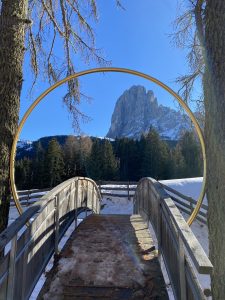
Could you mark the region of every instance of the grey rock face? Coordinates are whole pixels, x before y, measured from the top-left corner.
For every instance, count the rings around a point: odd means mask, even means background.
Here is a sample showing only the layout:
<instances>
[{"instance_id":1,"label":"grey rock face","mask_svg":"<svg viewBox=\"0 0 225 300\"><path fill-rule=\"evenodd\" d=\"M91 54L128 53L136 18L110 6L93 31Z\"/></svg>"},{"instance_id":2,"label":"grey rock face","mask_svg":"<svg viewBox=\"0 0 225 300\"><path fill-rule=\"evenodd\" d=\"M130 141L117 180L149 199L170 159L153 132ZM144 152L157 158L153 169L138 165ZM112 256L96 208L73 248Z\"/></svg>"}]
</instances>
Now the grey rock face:
<instances>
[{"instance_id":1,"label":"grey rock face","mask_svg":"<svg viewBox=\"0 0 225 300\"><path fill-rule=\"evenodd\" d=\"M162 105L158 105L157 99L154 95L153 91L148 91L142 86L132 86L131 88L123 93L117 101L115 107L111 120L111 125L107 137L112 138L121 137L140 138L141 134L147 132L151 126L157 130L162 138L166 139L177 140L184 130L190 130L191 126L191 122L178 111Z\"/></svg>"}]
</instances>

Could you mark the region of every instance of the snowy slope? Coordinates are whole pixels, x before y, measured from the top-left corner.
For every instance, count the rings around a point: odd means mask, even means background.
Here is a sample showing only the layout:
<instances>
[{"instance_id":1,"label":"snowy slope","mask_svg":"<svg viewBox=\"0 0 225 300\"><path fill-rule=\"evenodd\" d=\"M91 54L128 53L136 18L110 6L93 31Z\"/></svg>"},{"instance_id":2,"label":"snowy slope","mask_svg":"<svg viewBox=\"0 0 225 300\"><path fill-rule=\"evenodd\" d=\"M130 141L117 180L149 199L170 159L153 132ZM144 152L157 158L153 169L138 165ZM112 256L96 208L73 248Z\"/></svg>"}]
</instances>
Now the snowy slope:
<instances>
[{"instance_id":1,"label":"snowy slope","mask_svg":"<svg viewBox=\"0 0 225 300\"><path fill-rule=\"evenodd\" d=\"M165 180L159 181L162 183L178 191L187 196L191 197L196 200L197 200L200 194L203 180L202 176L197 178L189 178L179 179ZM203 203L207 204L207 201L206 196L203 201Z\"/></svg>"}]
</instances>

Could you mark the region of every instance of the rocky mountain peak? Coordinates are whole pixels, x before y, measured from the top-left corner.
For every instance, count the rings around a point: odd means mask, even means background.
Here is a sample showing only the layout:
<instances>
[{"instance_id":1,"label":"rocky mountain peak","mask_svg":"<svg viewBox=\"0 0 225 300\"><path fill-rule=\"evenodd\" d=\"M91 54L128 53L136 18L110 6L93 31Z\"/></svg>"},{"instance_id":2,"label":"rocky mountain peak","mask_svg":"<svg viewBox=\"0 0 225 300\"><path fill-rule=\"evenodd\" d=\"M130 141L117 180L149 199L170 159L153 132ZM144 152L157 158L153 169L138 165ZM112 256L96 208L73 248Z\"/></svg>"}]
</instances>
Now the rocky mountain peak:
<instances>
[{"instance_id":1,"label":"rocky mountain peak","mask_svg":"<svg viewBox=\"0 0 225 300\"><path fill-rule=\"evenodd\" d=\"M146 88L140 85L134 85L120 96L116 103L114 111L111 120L111 125L107 137L111 138L122 137L140 138L141 134L147 132L152 125L157 130L162 138L175 140L179 138L183 131L190 129L190 123L181 113L163 105L159 105L153 91L147 91Z\"/></svg>"}]
</instances>

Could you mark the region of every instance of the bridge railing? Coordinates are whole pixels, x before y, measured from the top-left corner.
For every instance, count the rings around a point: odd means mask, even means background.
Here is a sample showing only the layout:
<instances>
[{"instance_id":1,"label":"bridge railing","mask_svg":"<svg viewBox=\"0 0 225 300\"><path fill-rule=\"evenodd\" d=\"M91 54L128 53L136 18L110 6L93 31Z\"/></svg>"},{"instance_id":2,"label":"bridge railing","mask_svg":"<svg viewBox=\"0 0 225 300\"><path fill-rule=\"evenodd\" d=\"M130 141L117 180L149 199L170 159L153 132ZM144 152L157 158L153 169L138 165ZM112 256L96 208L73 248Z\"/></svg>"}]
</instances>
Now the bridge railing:
<instances>
[{"instance_id":1,"label":"bridge railing","mask_svg":"<svg viewBox=\"0 0 225 300\"><path fill-rule=\"evenodd\" d=\"M148 222L150 221L155 233L158 243L159 256L161 254L173 289L175 299L190 300L194 299L195 300L205 299L204 292L198 280L198 274L210 274L212 271L212 265L203 249L173 201L158 182L151 178L143 178L138 184L134 199L134 213L139 214Z\"/></svg>"},{"instance_id":2,"label":"bridge railing","mask_svg":"<svg viewBox=\"0 0 225 300\"><path fill-rule=\"evenodd\" d=\"M58 255L58 243L74 220L77 227L77 219L79 212L88 209L95 213L100 213L100 202L101 196L98 187L91 179L79 177L75 177L64 182L53 189L43 196L39 202L37 202L29 208L13 223L3 232L0 235L0 251L3 251L11 241L11 247L9 252L5 254L0 263L0 299L29 299L30 296L37 282L54 252ZM27 222L31 223L26 227Z\"/></svg>"}]
</instances>

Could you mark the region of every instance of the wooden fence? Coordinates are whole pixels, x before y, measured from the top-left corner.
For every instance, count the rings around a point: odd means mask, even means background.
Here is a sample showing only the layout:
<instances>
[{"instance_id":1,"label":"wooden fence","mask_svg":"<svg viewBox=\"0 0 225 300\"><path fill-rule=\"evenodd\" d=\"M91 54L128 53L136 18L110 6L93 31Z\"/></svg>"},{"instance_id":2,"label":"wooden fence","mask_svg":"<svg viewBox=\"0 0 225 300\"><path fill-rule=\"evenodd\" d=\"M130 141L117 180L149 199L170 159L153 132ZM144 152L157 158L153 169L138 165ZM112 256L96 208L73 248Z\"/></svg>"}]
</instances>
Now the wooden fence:
<instances>
[{"instance_id":1,"label":"wooden fence","mask_svg":"<svg viewBox=\"0 0 225 300\"><path fill-rule=\"evenodd\" d=\"M118 197L122 198L126 197L130 200L132 198L133 198L136 188L137 184L137 182L123 181L98 181L97 183L100 190L102 196L114 197Z\"/></svg>"},{"instance_id":2,"label":"wooden fence","mask_svg":"<svg viewBox=\"0 0 225 300\"><path fill-rule=\"evenodd\" d=\"M190 197L186 196L179 192L159 182L162 187L167 191L168 191L171 198L176 204L179 210L189 215L193 212L195 205L196 207L197 202L196 200ZM201 222L205 224L207 224L207 219L208 207L206 204L202 204L201 207L201 208L196 218Z\"/></svg>"},{"instance_id":3,"label":"wooden fence","mask_svg":"<svg viewBox=\"0 0 225 300\"><path fill-rule=\"evenodd\" d=\"M180 300L202 300L206 298L205 295L209 293L209 289L203 290L198 279L198 274L205 274L209 276L212 271L212 265L203 249L173 201L169 195L165 191L160 183L151 178L143 178L138 184L134 199L134 213L139 214L148 222L150 221L155 233L158 243L159 256L162 257L166 267L174 293L175 299Z\"/></svg>"},{"instance_id":4,"label":"wooden fence","mask_svg":"<svg viewBox=\"0 0 225 300\"><path fill-rule=\"evenodd\" d=\"M27 206L36 202L47 192L51 190L50 188L47 188L43 189L34 189L28 190L18 191L18 194L21 205L27 205ZM15 204L12 198L11 200L11 205L14 206Z\"/></svg>"}]
</instances>

